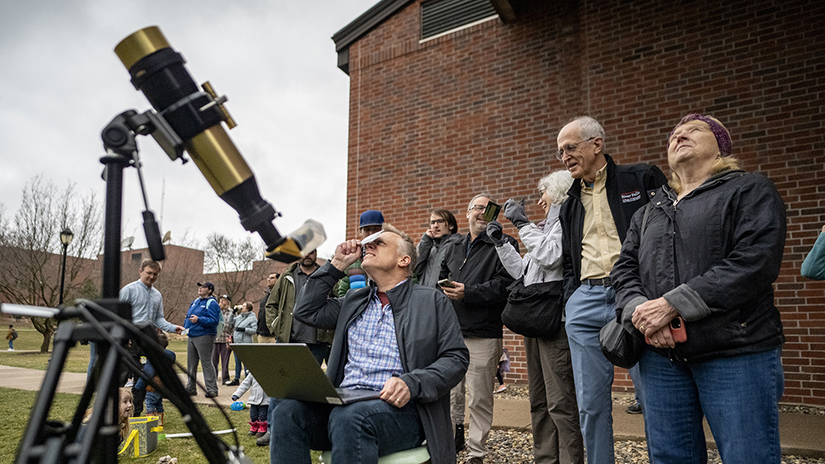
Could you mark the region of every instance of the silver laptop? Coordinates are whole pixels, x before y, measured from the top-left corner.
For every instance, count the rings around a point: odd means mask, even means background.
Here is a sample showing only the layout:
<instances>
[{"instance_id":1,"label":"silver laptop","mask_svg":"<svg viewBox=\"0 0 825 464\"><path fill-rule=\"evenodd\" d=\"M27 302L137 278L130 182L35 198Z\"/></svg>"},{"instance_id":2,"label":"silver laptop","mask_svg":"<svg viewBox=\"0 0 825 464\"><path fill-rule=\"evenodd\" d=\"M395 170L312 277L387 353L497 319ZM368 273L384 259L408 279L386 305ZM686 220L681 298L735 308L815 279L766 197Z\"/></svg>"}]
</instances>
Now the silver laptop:
<instances>
[{"instance_id":1,"label":"silver laptop","mask_svg":"<svg viewBox=\"0 0 825 464\"><path fill-rule=\"evenodd\" d=\"M245 366L259 383L267 395L277 398L290 399L338 405L342 405L360 401L379 398L380 392L371 390L359 390L335 388L324 372L307 346L302 343L238 343L230 345Z\"/></svg>"}]
</instances>

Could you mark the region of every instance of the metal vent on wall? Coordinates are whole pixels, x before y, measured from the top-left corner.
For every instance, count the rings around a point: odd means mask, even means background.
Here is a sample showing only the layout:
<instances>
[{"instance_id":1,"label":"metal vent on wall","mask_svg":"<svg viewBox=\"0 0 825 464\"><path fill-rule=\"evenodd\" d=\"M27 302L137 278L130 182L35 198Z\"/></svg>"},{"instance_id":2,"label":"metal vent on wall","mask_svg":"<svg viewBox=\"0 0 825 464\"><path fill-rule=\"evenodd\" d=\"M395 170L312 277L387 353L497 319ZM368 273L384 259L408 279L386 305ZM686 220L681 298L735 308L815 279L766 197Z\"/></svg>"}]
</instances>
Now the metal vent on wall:
<instances>
[{"instance_id":1,"label":"metal vent on wall","mask_svg":"<svg viewBox=\"0 0 825 464\"><path fill-rule=\"evenodd\" d=\"M461 27L497 14L490 0L429 0L421 3L421 39L426 39Z\"/></svg>"}]
</instances>

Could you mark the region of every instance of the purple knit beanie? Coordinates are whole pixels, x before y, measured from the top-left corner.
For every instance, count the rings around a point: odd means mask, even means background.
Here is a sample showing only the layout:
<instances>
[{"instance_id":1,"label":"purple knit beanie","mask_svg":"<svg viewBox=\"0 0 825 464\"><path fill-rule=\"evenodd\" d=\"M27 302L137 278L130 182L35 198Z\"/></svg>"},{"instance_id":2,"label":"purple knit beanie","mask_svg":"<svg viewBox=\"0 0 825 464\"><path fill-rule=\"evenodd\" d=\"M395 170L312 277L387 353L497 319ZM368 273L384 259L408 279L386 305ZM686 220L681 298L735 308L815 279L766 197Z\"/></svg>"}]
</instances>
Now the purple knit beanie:
<instances>
[{"instance_id":1,"label":"purple knit beanie","mask_svg":"<svg viewBox=\"0 0 825 464\"><path fill-rule=\"evenodd\" d=\"M674 131L682 125L690 121L697 120L701 121L707 124L715 137L722 156L730 156L732 144L729 132L722 123L712 116L708 116L697 114L689 114L681 119L681 120L673 129L667 139L669 145L669 143Z\"/></svg>"}]
</instances>

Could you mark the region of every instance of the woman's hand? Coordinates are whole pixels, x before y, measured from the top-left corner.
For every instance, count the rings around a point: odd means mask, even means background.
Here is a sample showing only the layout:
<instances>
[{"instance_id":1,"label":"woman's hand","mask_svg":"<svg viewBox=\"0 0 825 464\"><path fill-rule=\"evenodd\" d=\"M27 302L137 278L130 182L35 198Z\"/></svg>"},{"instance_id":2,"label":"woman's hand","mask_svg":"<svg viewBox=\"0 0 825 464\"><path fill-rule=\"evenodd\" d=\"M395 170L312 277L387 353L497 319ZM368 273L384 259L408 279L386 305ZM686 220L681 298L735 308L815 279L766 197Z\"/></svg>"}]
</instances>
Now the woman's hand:
<instances>
[{"instance_id":1,"label":"woman's hand","mask_svg":"<svg viewBox=\"0 0 825 464\"><path fill-rule=\"evenodd\" d=\"M632 318L633 325L644 335L649 338L663 328L666 328L667 336L670 337L670 343L674 343L667 327L671 320L678 315L678 312L662 297L656 299L647 301L637 306Z\"/></svg>"},{"instance_id":2,"label":"woman's hand","mask_svg":"<svg viewBox=\"0 0 825 464\"><path fill-rule=\"evenodd\" d=\"M675 348L675 342L672 335L670 331L669 325L666 325L647 337L649 344L656 348Z\"/></svg>"}]
</instances>

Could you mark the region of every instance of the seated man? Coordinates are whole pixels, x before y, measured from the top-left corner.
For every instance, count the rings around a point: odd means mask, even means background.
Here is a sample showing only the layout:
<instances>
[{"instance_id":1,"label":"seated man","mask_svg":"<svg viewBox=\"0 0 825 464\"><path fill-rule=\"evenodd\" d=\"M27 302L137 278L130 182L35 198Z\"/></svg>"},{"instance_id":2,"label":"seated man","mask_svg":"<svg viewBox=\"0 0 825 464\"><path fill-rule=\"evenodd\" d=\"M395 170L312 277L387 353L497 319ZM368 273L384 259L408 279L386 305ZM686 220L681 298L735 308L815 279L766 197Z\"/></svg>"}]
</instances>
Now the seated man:
<instances>
[{"instance_id":1,"label":"seated man","mask_svg":"<svg viewBox=\"0 0 825 464\"><path fill-rule=\"evenodd\" d=\"M338 245L333 259L311 275L305 284L293 313L298 320L319 328L336 330L326 374L336 387L380 391L380 399L357 402L343 406L287 400L281 401L273 413L272 437L277 446L272 450L272 464L311 463L310 449L332 450L332 461L338 463L376 463L379 456L419 446L425 438L433 464L456 462L449 406L449 391L464 377L469 361L469 354L463 342L456 315L448 299L436 289L413 284L411 275L416 259L416 250L410 237L385 223L381 236L366 245L362 265L373 281L369 287L350 291L343 299L327 299L329 291L344 274L342 270L361 257L361 242L354 239Z\"/></svg>"}]
</instances>

